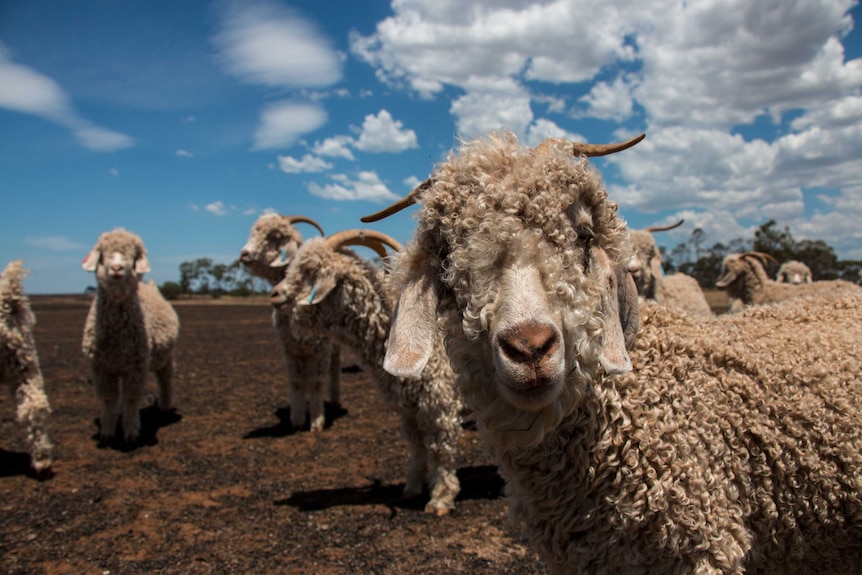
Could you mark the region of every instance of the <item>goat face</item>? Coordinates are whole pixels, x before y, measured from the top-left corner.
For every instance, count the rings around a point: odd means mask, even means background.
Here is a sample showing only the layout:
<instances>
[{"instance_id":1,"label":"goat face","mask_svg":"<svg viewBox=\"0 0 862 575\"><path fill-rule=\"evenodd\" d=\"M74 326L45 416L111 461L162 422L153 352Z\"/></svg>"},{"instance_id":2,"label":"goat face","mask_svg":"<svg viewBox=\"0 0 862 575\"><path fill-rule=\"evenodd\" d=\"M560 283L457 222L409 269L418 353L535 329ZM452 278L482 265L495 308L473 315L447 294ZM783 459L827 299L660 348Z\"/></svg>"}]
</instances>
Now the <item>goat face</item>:
<instances>
[{"instance_id":1,"label":"goat face","mask_svg":"<svg viewBox=\"0 0 862 575\"><path fill-rule=\"evenodd\" d=\"M445 334L447 351L461 385L484 385L482 393L491 403L498 398L519 410L535 412L552 405L563 393L604 371L607 375L632 369L626 349L633 341L639 314L636 289L626 267L633 253L625 224L616 216L616 205L608 201L598 176L581 161L552 146L540 155L508 150L499 157L485 151L461 164L459 157L442 166L434 184L422 199L425 206L416 237L400 260L394 276L400 295L390 333L384 369L400 377L416 377L428 359L438 326ZM514 154L511 170L524 173L500 175L500 168ZM491 163L476 173L475 161ZM474 408L485 400L469 401Z\"/></svg>"},{"instance_id":2,"label":"goat face","mask_svg":"<svg viewBox=\"0 0 862 575\"><path fill-rule=\"evenodd\" d=\"M121 229L117 229L103 234L95 246L82 262L82 268L87 271L94 271L99 285L110 298L118 300L125 299L136 292L138 283L143 275L150 271L150 265L143 244L137 236Z\"/></svg>"},{"instance_id":3,"label":"goat face","mask_svg":"<svg viewBox=\"0 0 862 575\"><path fill-rule=\"evenodd\" d=\"M277 214L265 214L260 216L251 229L249 237L240 254L240 261L254 274L263 277L269 276L272 272L270 268L283 268L287 266L302 241L302 236L285 216Z\"/></svg>"}]
</instances>

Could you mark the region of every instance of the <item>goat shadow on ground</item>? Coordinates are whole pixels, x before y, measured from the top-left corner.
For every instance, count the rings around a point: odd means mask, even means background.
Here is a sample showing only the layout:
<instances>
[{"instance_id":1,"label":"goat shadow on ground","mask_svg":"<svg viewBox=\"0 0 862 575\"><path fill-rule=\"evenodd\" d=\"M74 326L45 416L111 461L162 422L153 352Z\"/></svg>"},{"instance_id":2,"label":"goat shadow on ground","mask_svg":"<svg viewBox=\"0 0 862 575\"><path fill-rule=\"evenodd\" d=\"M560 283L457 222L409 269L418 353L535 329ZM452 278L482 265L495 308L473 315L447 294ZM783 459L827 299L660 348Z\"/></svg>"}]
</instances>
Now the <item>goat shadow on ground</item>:
<instances>
[{"instance_id":1,"label":"goat shadow on ground","mask_svg":"<svg viewBox=\"0 0 862 575\"><path fill-rule=\"evenodd\" d=\"M92 437L97 443L100 448L108 448L125 452L130 452L144 446L152 446L158 444L157 433L159 429L181 421L182 417L173 409L163 411L156 403L140 410L140 435L136 441L128 443L124 441L120 420L112 440L108 442L103 442L100 437L101 423L99 417L93 420L99 430Z\"/></svg>"},{"instance_id":2,"label":"goat shadow on ground","mask_svg":"<svg viewBox=\"0 0 862 575\"><path fill-rule=\"evenodd\" d=\"M275 425L257 428L243 435L243 439L272 438L278 438L293 435L302 431L310 431L310 424L307 418L305 423L301 429L294 429L290 420L291 412L290 406L276 409L275 414L279 421ZM347 415L348 411L340 405L333 404L329 402L324 402L324 419L325 417L324 429L330 428L336 420Z\"/></svg>"},{"instance_id":3,"label":"goat shadow on ground","mask_svg":"<svg viewBox=\"0 0 862 575\"><path fill-rule=\"evenodd\" d=\"M428 498L427 490L421 497L409 498L402 497L404 483L387 485L382 485L378 479L374 479L371 484L366 486L296 492L287 498L276 500L275 505L280 506L287 505L302 511L318 511L339 506L355 506L384 505L390 509L390 514L394 516L397 509L423 510ZM503 497L504 482L493 465L463 467L456 472L462 489L455 501L486 499L493 500Z\"/></svg>"},{"instance_id":4,"label":"goat shadow on ground","mask_svg":"<svg viewBox=\"0 0 862 575\"><path fill-rule=\"evenodd\" d=\"M54 472L50 469L37 472L32 467L29 453L23 452L10 451L0 448L0 478L23 475L36 480L43 481L54 477Z\"/></svg>"}]
</instances>

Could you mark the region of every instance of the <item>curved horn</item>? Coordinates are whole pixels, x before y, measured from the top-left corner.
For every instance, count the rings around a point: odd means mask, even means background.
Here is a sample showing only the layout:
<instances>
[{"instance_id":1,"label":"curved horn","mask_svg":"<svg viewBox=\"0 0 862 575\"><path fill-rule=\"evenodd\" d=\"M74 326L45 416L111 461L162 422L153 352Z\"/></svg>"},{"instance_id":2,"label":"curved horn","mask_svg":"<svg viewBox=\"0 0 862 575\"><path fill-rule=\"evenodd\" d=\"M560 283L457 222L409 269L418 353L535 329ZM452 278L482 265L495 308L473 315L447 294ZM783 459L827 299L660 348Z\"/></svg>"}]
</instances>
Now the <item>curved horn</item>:
<instances>
[{"instance_id":1,"label":"curved horn","mask_svg":"<svg viewBox=\"0 0 862 575\"><path fill-rule=\"evenodd\" d=\"M777 264L779 263L774 257L766 253L761 252L757 251L748 251L743 254L743 256L752 256L764 262L764 263L771 262Z\"/></svg>"},{"instance_id":2,"label":"curved horn","mask_svg":"<svg viewBox=\"0 0 862 575\"><path fill-rule=\"evenodd\" d=\"M428 178L406 196L400 200L381 210L373 214L359 218L364 223L371 223L385 218L414 204L417 200L418 195L423 191L431 187L432 183L431 178Z\"/></svg>"},{"instance_id":3,"label":"curved horn","mask_svg":"<svg viewBox=\"0 0 862 575\"><path fill-rule=\"evenodd\" d=\"M648 232L665 231L671 230L676 228L683 224L684 220L683 218L676 223L668 226L651 226L644 229L644 231Z\"/></svg>"},{"instance_id":4,"label":"curved horn","mask_svg":"<svg viewBox=\"0 0 862 575\"><path fill-rule=\"evenodd\" d=\"M384 246L388 246L395 251L403 251L401 244L386 234L372 230L355 229L338 232L326 238L326 243L331 249L336 250L345 247L356 245L367 247L372 249L382 257L387 257L388 255Z\"/></svg>"},{"instance_id":5,"label":"curved horn","mask_svg":"<svg viewBox=\"0 0 862 575\"><path fill-rule=\"evenodd\" d=\"M602 144L572 143L572 147L573 155L577 156L581 155L591 157L604 156L619 152L634 146L646 137L643 133L626 141L612 144Z\"/></svg>"},{"instance_id":6,"label":"curved horn","mask_svg":"<svg viewBox=\"0 0 862 575\"><path fill-rule=\"evenodd\" d=\"M291 225L298 223L306 223L310 224L316 228L320 232L321 236L326 236L321 226L314 220L310 218L304 216L298 215L293 215L291 216L287 216L288 221Z\"/></svg>"}]
</instances>

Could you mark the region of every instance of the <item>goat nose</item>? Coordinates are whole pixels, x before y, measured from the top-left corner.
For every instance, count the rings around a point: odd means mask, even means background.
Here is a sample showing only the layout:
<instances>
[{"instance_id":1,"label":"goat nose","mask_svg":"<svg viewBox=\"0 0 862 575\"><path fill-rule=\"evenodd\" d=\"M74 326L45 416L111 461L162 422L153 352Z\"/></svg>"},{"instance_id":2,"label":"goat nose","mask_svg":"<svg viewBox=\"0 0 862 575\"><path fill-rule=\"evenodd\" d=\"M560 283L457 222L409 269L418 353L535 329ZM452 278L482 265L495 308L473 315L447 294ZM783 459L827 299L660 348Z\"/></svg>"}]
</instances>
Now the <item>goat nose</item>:
<instances>
[{"instance_id":1,"label":"goat nose","mask_svg":"<svg viewBox=\"0 0 862 575\"><path fill-rule=\"evenodd\" d=\"M558 349L560 340L557 330L551 326L543 323L528 321L506 331L498 337L498 343L502 353L514 362L534 364Z\"/></svg>"},{"instance_id":2,"label":"goat nose","mask_svg":"<svg viewBox=\"0 0 862 575\"><path fill-rule=\"evenodd\" d=\"M111 264L110 266L110 270L115 273L119 273L123 271L123 266L119 264Z\"/></svg>"}]
</instances>

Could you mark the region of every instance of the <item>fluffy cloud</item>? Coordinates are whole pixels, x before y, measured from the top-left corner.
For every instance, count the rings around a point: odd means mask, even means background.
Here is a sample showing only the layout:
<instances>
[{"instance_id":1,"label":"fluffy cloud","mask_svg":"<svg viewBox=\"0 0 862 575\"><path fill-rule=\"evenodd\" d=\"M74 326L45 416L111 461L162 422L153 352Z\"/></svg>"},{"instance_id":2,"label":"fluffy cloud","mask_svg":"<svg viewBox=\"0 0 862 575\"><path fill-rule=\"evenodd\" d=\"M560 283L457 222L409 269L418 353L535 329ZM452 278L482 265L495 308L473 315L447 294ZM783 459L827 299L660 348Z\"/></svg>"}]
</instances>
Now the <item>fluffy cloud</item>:
<instances>
[{"instance_id":1,"label":"fluffy cloud","mask_svg":"<svg viewBox=\"0 0 862 575\"><path fill-rule=\"evenodd\" d=\"M409 129L405 130L401 121L395 121L387 110L383 109L376 115L367 115L364 120L359 138L353 144L357 150L375 153L386 152L398 152L417 147L417 138L415 132Z\"/></svg>"},{"instance_id":2,"label":"fluffy cloud","mask_svg":"<svg viewBox=\"0 0 862 575\"><path fill-rule=\"evenodd\" d=\"M55 81L30 68L11 62L3 45L0 43L0 107L23 113L35 115L67 128L82 145L94 151L109 152L133 146L134 142L129 136L95 125L78 115L65 92Z\"/></svg>"},{"instance_id":3,"label":"fluffy cloud","mask_svg":"<svg viewBox=\"0 0 862 575\"><path fill-rule=\"evenodd\" d=\"M313 23L304 18L297 12L282 5L263 0L242 1L234 0L224 3L221 15L221 29L212 39L219 51L219 58L226 70L246 82L274 87L301 88L322 87L332 85L341 79L342 59Z\"/></svg>"},{"instance_id":4,"label":"fluffy cloud","mask_svg":"<svg viewBox=\"0 0 862 575\"><path fill-rule=\"evenodd\" d=\"M298 160L289 156L279 156L278 159L280 169L287 173L321 172L331 169L332 165L318 157L307 154Z\"/></svg>"},{"instance_id":5,"label":"fluffy cloud","mask_svg":"<svg viewBox=\"0 0 862 575\"><path fill-rule=\"evenodd\" d=\"M205 210L214 215L219 216L223 216L228 214L228 209L222 201L215 201L205 206Z\"/></svg>"},{"instance_id":6,"label":"fluffy cloud","mask_svg":"<svg viewBox=\"0 0 862 575\"><path fill-rule=\"evenodd\" d=\"M284 101L269 104L262 110L260 123L254 134L254 150L262 150L289 147L298 141L300 137L321 127L327 122L328 117L325 110L317 104Z\"/></svg>"},{"instance_id":7,"label":"fluffy cloud","mask_svg":"<svg viewBox=\"0 0 862 575\"><path fill-rule=\"evenodd\" d=\"M381 181L376 173L372 171L363 171L358 173L354 180L343 174L338 174L331 176L332 183L322 185L312 182L307 186L310 194L327 199L342 201L366 200L379 203L398 200L399 196L390 191L386 185Z\"/></svg>"}]
</instances>

